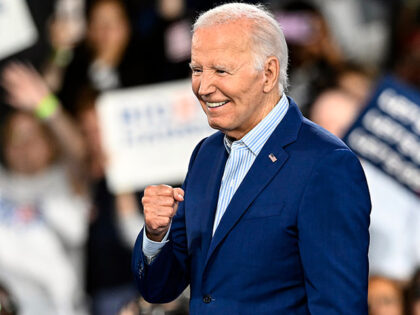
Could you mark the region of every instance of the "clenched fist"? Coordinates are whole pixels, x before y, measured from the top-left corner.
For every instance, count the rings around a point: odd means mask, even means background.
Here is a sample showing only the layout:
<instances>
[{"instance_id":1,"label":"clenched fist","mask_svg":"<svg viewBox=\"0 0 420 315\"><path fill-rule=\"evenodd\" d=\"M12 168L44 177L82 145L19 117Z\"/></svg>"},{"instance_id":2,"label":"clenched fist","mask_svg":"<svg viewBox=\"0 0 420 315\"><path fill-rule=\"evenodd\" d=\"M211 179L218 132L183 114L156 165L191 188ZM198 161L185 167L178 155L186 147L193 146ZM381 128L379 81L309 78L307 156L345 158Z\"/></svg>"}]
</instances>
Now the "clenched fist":
<instances>
[{"instance_id":1,"label":"clenched fist","mask_svg":"<svg viewBox=\"0 0 420 315\"><path fill-rule=\"evenodd\" d=\"M178 207L178 202L184 201L184 191L180 188L173 188L167 185L158 185L156 186L149 186L145 189L142 201L144 211L146 234L149 239L159 242L162 240L169 228L172 218L176 214Z\"/></svg>"}]
</instances>

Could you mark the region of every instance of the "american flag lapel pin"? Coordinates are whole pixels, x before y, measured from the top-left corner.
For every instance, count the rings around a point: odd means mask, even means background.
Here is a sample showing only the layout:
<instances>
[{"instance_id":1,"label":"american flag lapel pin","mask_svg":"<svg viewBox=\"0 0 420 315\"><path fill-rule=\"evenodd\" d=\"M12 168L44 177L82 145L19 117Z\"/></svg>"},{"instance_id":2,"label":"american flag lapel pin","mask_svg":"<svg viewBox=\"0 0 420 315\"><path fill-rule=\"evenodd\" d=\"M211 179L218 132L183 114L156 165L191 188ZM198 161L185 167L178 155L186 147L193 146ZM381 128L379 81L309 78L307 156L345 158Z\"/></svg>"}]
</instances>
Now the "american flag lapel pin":
<instances>
[{"instance_id":1,"label":"american flag lapel pin","mask_svg":"<svg viewBox=\"0 0 420 315\"><path fill-rule=\"evenodd\" d=\"M271 154L270 152L269 156L268 156L273 163L277 161L277 159L272 152Z\"/></svg>"}]
</instances>

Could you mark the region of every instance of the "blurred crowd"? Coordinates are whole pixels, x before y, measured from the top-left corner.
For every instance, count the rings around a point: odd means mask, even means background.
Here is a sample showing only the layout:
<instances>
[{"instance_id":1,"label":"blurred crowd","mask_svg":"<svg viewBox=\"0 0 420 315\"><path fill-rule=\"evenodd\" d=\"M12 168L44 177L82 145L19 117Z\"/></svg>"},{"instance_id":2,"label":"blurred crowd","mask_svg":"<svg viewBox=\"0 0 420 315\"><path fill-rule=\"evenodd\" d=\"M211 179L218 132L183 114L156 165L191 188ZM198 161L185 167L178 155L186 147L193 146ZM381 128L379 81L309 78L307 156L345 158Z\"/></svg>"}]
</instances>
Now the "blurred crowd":
<instances>
[{"instance_id":1,"label":"blurred crowd","mask_svg":"<svg viewBox=\"0 0 420 315\"><path fill-rule=\"evenodd\" d=\"M36 45L0 61L0 315L141 314L188 314L188 292L172 303L161 305L150 305L140 298L134 286L130 269L131 249L142 226L141 191L129 191L115 195L108 189L105 174L107 159L104 153L95 105L96 98L106 91L179 79L189 77L191 25L198 13L210 8L221 1L192 0L26 0L39 34ZM369 99L377 83L384 75L391 74L420 92L420 2L415 0L273 0L246 2L263 3L270 8L284 30L290 51L289 74L290 86L287 92L299 105L304 115L342 138ZM369 312L373 315L420 315L420 199L409 193L366 161L362 161L370 188L372 200L369 297Z\"/></svg>"}]
</instances>

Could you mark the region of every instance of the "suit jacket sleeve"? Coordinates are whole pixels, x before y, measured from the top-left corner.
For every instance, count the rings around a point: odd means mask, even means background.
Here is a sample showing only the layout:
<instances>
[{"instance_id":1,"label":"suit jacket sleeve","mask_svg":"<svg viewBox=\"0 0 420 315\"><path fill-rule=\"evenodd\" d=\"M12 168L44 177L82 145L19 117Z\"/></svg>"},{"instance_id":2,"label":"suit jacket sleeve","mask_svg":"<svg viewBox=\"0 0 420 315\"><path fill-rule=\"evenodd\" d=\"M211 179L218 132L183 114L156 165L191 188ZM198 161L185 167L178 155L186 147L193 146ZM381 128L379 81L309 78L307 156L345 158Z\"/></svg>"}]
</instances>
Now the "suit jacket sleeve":
<instances>
[{"instance_id":1,"label":"suit jacket sleeve","mask_svg":"<svg viewBox=\"0 0 420 315\"><path fill-rule=\"evenodd\" d=\"M189 259L187 241L187 237L185 227L185 211L184 202L180 202L176 215L173 218L168 240L169 240L149 265L142 249L143 239L143 229L139 234L133 250L132 263L132 270L134 274L136 283L141 293L145 300L151 303L166 303L172 301L180 295L188 285L190 281L189 276ZM201 145L204 140L202 140L196 147L191 157L189 167L190 170ZM185 194L189 194L187 190L188 174L182 187L185 191Z\"/></svg>"},{"instance_id":2,"label":"suit jacket sleeve","mask_svg":"<svg viewBox=\"0 0 420 315\"><path fill-rule=\"evenodd\" d=\"M367 314L367 280L368 276L369 216L371 207L368 189L363 170L357 158L352 152L346 149L337 149L320 160L314 168L308 182L299 208L298 219L299 246L304 273L309 310L312 315L347 314Z\"/></svg>"}]
</instances>

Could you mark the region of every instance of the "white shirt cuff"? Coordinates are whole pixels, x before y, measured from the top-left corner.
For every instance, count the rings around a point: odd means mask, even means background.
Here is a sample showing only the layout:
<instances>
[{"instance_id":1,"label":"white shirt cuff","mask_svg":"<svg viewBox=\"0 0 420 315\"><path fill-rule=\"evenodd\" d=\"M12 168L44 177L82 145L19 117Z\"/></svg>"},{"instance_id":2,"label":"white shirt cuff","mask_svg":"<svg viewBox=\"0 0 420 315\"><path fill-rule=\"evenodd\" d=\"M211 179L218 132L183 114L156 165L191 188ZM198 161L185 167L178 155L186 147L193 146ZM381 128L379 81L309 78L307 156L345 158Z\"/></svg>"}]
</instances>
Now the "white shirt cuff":
<instances>
[{"instance_id":1,"label":"white shirt cuff","mask_svg":"<svg viewBox=\"0 0 420 315\"><path fill-rule=\"evenodd\" d=\"M170 227L161 242L159 242L153 241L148 238L146 234L146 227L144 227L143 234L143 242L142 247L143 253L146 257L147 258L147 262L150 264L154 258L158 255L160 251L163 247L169 240L167 240L169 235Z\"/></svg>"}]
</instances>

